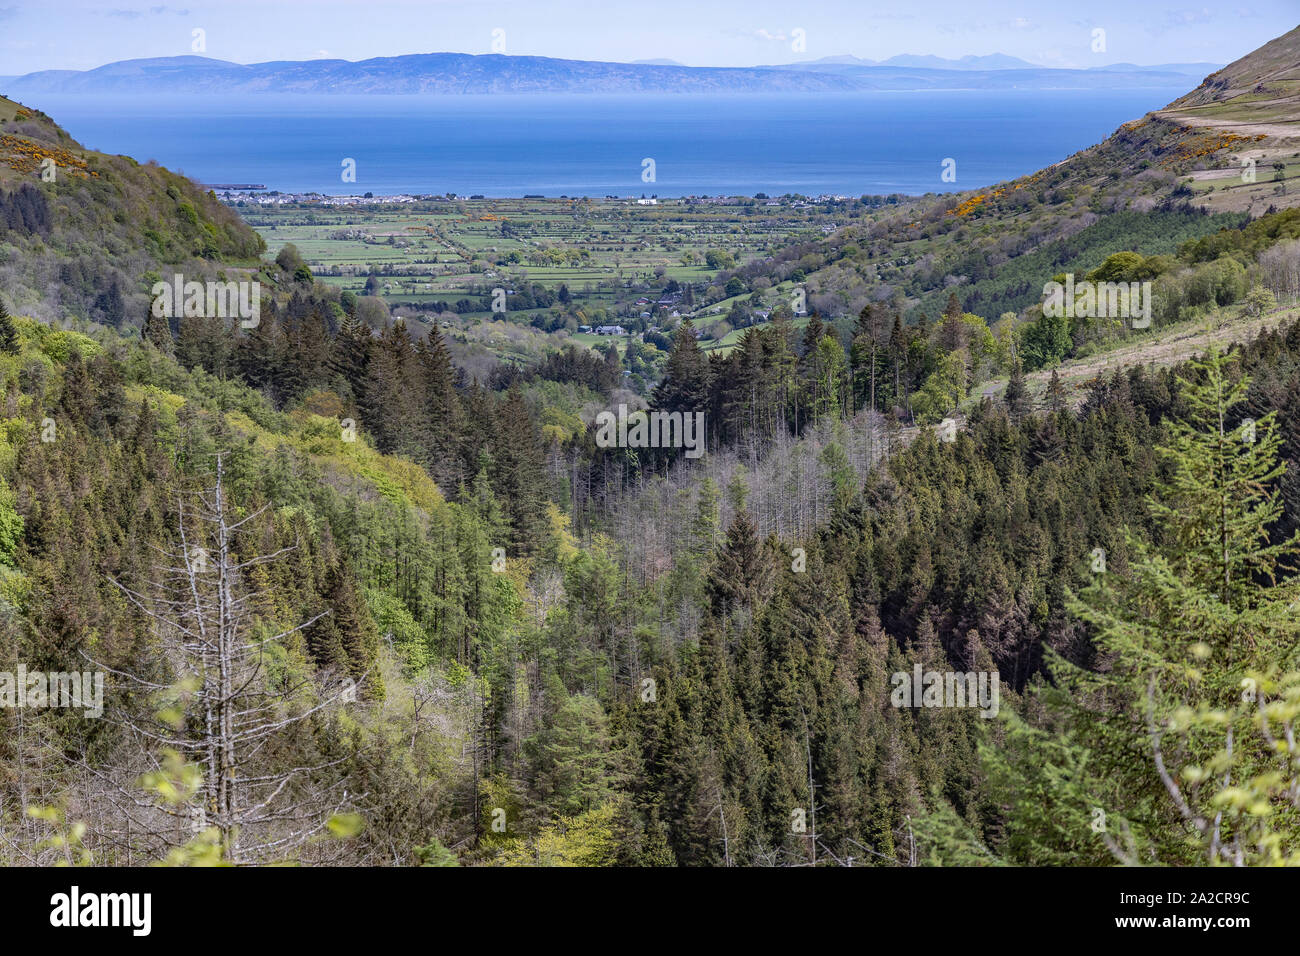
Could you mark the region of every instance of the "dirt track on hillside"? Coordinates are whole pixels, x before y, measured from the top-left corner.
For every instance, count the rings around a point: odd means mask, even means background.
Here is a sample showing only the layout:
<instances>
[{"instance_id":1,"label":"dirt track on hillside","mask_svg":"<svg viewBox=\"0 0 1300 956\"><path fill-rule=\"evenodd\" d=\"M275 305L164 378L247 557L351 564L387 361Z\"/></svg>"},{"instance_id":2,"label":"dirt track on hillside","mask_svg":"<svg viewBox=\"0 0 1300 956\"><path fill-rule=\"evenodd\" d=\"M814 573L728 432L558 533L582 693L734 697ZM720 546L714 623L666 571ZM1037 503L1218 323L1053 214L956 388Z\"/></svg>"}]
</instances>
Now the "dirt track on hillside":
<instances>
[{"instance_id":1,"label":"dirt track on hillside","mask_svg":"<svg viewBox=\"0 0 1300 956\"><path fill-rule=\"evenodd\" d=\"M1184 330L1171 336L1135 344L1112 352L1065 364L1057 370L1063 381L1090 380L1103 373L1109 374L1118 368L1139 365L1169 366L1205 352L1211 344L1225 345L1253 340L1262 332L1275 328L1283 321L1300 316L1296 310L1284 310L1260 318L1233 321L1219 328L1203 331ZM1025 376L1028 380L1046 382L1050 377L1050 371L1037 371Z\"/></svg>"},{"instance_id":2,"label":"dirt track on hillside","mask_svg":"<svg viewBox=\"0 0 1300 956\"><path fill-rule=\"evenodd\" d=\"M1261 135L1272 138L1289 139L1300 139L1300 123L1279 123L1240 121L1197 116L1193 113L1182 111L1157 111L1154 115L1183 126L1205 128L1228 129L1235 133L1252 136Z\"/></svg>"},{"instance_id":3,"label":"dirt track on hillside","mask_svg":"<svg viewBox=\"0 0 1300 956\"><path fill-rule=\"evenodd\" d=\"M1117 370L1138 365L1163 367L1173 365L1202 354L1214 343L1226 348L1230 344L1251 341L1262 332L1276 328L1279 324L1300 318L1300 308L1291 307L1258 318L1234 320L1212 329L1183 329L1084 359L1070 361L1058 367L1057 372L1072 405L1080 405L1087 397L1087 384L1103 376L1110 376ZM1043 407L1042 399L1051 376L1051 369L1025 374L1026 381L1038 407ZM1004 390L1007 382L1000 380L980 386L979 397L997 400Z\"/></svg>"}]
</instances>

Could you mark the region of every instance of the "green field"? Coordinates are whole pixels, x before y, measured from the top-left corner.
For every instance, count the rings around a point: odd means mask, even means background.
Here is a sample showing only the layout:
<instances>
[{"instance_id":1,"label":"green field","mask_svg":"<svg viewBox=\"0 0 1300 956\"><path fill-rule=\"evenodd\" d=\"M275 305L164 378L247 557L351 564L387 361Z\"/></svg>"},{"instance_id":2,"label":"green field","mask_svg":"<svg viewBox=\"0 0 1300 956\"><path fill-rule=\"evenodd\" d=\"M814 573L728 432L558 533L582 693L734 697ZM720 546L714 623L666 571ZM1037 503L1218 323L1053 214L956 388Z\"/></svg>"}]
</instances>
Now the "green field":
<instances>
[{"instance_id":1,"label":"green field","mask_svg":"<svg viewBox=\"0 0 1300 956\"><path fill-rule=\"evenodd\" d=\"M720 271L705 264L710 250L724 251L737 264L771 255L795 242L820 238L846 222L845 208L748 199L727 204L664 200L656 206L640 206L626 200L544 199L450 200L342 206L303 202L278 206L240 205L237 210L267 241L269 258L292 242L317 278L353 293L380 295L390 307L443 308L460 312L461 324L491 318L492 290L539 286L556 295L563 286L570 300L564 308L572 341L604 347L611 339L577 333L580 325L619 324L637 333L649 327L669 328L684 316L710 325L725 317L735 300L766 310L788 291L779 285L754 298L752 293L720 299L720 288L703 301L694 298ZM551 328L559 322L550 305L521 308L518 300L509 303L509 321ZM691 294L663 309L654 304L673 281L692 288ZM718 347L734 345L734 337L726 337Z\"/></svg>"}]
</instances>

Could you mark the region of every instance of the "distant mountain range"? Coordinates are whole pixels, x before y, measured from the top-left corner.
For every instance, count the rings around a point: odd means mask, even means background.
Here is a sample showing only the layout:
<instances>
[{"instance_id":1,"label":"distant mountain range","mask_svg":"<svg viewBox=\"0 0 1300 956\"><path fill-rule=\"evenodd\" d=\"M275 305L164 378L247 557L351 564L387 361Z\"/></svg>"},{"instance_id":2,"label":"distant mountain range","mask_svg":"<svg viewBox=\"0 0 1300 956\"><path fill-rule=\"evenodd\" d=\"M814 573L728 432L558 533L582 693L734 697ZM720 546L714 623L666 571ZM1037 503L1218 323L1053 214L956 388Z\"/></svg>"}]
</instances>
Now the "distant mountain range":
<instances>
[{"instance_id":1,"label":"distant mountain range","mask_svg":"<svg viewBox=\"0 0 1300 956\"><path fill-rule=\"evenodd\" d=\"M955 60L931 55L900 54L881 61L847 55L825 57L815 60L770 67L781 69L820 70L841 67L877 67L881 66L965 71L970 70L1036 69L1043 68L1019 58L1002 54L995 54L984 56L967 55Z\"/></svg>"},{"instance_id":2,"label":"distant mountain range","mask_svg":"<svg viewBox=\"0 0 1300 956\"><path fill-rule=\"evenodd\" d=\"M663 60L622 63L489 54L430 53L355 61L328 59L240 64L198 56L124 60L86 71L53 70L0 78L0 92L11 94L157 94L306 93L393 94L578 93L734 93L845 92L873 90L1013 89L1184 87L1188 75L1204 76L1216 69L1215 64L1175 64L1160 66L1115 65L1079 70L1045 68L1002 54L948 60L939 57L903 55L879 62L844 56L793 64L750 67L690 67Z\"/></svg>"},{"instance_id":3,"label":"distant mountain range","mask_svg":"<svg viewBox=\"0 0 1300 956\"><path fill-rule=\"evenodd\" d=\"M982 56L968 55L955 60L931 55L901 54L881 61L843 55L766 68L808 70L838 70L844 67L893 67L953 71L1027 70L1040 71L1051 69L1055 72L1080 72L1075 70L1056 70L1031 63L1019 58L1003 54L994 54ZM1126 73L1154 72L1203 77L1221 68L1224 64L1206 63L1193 63L1146 65L1120 63L1088 68L1087 71L1106 71Z\"/></svg>"}]
</instances>

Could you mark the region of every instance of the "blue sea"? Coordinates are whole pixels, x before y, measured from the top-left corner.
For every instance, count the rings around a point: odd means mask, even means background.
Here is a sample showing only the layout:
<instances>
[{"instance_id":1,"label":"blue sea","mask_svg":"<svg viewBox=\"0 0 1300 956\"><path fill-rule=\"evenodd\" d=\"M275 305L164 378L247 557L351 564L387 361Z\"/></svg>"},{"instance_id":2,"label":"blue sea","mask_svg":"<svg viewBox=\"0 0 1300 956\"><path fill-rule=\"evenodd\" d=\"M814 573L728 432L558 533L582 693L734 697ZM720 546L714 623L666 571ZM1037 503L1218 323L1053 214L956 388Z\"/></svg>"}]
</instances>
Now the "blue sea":
<instances>
[{"instance_id":1,"label":"blue sea","mask_svg":"<svg viewBox=\"0 0 1300 956\"><path fill-rule=\"evenodd\" d=\"M251 183L286 192L486 195L490 197L648 195L915 194L976 188L1037 170L1107 137L1117 126L1166 104L1185 91L1149 89L1115 91L967 91L719 96L607 95L324 96L274 94L232 97L32 95L29 104L45 111L87 147L157 162L209 184ZM956 182L941 180L945 159L955 160ZM346 159L355 160L355 183L342 180Z\"/></svg>"}]
</instances>

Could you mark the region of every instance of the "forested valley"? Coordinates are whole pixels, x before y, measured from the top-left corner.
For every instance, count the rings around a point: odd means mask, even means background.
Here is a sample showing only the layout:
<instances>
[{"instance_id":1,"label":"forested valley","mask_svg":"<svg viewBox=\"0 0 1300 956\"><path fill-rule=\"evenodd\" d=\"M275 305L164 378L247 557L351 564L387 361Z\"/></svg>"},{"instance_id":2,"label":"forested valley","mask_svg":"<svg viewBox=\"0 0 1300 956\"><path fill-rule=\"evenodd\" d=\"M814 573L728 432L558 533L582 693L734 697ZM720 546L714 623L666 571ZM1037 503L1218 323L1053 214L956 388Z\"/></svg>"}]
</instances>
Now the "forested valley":
<instances>
[{"instance_id":1,"label":"forested valley","mask_svg":"<svg viewBox=\"0 0 1300 956\"><path fill-rule=\"evenodd\" d=\"M1134 126L1050 177L1040 224L1027 188L917 204L761 260L723 263L685 298L719 303L794 282L816 286L805 317L782 305L758 322L733 302L735 343L707 348L690 316L620 347L566 344L525 360L483 359L438 318L403 314L320 278L292 244L276 253L214 195L159 167L82 150L45 116L0 99L23 146L0 178L0 673L98 674L103 707L0 706L0 862L7 865L790 866L1266 865L1300 863L1300 615L1300 217L1287 201L1251 213L1204 212L1171 173L1123 180L1098 170L1121 147L1157 156L1178 140ZM1082 280L1154 286L1154 328L1045 311L1035 288L1076 268ZM253 315L165 314L151 291L178 277L261 290ZM703 451L600 438L601 415L704 416ZM920 687L926 674L991 678L994 695L956 706ZM1149 343L1171 329L1196 347L1174 358ZM61 157L57 182L29 176L41 151ZM988 256L999 223L1015 223L1014 242Z\"/></svg>"},{"instance_id":2,"label":"forested valley","mask_svg":"<svg viewBox=\"0 0 1300 956\"><path fill-rule=\"evenodd\" d=\"M577 407L617 383L616 356L556 362L495 390L459 381L436 332L414 343L400 322L378 333L321 318L329 304L305 288L246 335L150 325L135 342L106 333L96 339L5 316L6 419L2 521L6 659L56 672L102 666L110 675L104 721L80 721L67 714L5 711L6 852L13 863L81 852L99 862L218 852L237 860L388 863L783 864L856 859L864 863L1106 863L1113 851L1191 863L1210 846L1143 757L1141 676L1174 673L1160 712L1216 708L1247 725L1259 715L1232 710L1238 681L1251 676L1273 689L1262 733L1289 733L1296 680L1260 642L1241 646L1242 626L1290 647L1295 579L1270 575L1295 557L1300 330L1292 323L1230 354L1178 369L1126 370L1096 384L1084 405L1032 411L986 399L951 443L819 395L836 339L757 332L725 370L701 357L688 330L679 334L656 402L718 408L710 455L701 464L594 447ZM185 549L205 548L211 562L222 550L240 606L238 642L270 642L237 658L251 680L235 699L266 719L249 732L232 803L211 807L193 702L201 699L162 568L186 577ZM1292 854L1292 773L1270 777L1262 741L1248 799L1216 827L1216 852ZM1003 714L891 707L889 674L925 669L999 672ZM1169 746L1189 765L1213 759L1217 735L1191 722ZM1193 450L1226 449L1251 471L1207 470ZM1090 830L1094 806L1124 823L1125 845ZM1193 629L1168 603L1185 590L1210 621ZM1168 631L1125 617L1137 607L1173 614ZM815 808L814 828L792 829L791 814ZM1260 424L1253 445L1236 435L1248 417ZM1117 605L1115 580L1145 592ZM1218 786L1199 794L1208 815ZM762 398L730 404L728 391Z\"/></svg>"}]
</instances>

